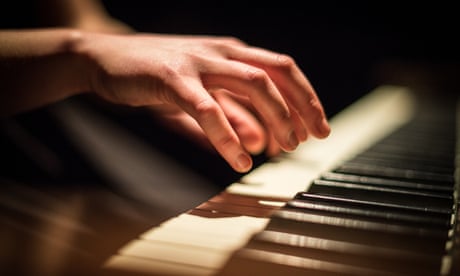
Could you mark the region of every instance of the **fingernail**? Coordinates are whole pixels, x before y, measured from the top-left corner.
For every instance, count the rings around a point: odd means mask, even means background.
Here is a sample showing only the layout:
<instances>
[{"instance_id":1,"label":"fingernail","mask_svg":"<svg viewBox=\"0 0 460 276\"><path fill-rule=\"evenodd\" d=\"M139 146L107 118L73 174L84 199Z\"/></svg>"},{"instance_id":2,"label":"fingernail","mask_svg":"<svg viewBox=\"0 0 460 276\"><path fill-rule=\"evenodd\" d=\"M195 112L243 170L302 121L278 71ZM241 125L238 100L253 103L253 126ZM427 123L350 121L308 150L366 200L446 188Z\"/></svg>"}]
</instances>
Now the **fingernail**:
<instances>
[{"instance_id":1,"label":"fingernail","mask_svg":"<svg viewBox=\"0 0 460 276\"><path fill-rule=\"evenodd\" d=\"M298 146L299 142L299 141L295 132L296 131L291 131L288 138L288 144L291 149L294 149Z\"/></svg>"},{"instance_id":2,"label":"fingernail","mask_svg":"<svg viewBox=\"0 0 460 276\"><path fill-rule=\"evenodd\" d=\"M322 137L327 137L330 133L331 130L329 125L326 119L324 118L318 122L317 126L320 133Z\"/></svg>"},{"instance_id":3,"label":"fingernail","mask_svg":"<svg viewBox=\"0 0 460 276\"><path fill-rule=\"evenodd\" d=\"M237 158L236 160L236 164L238 169L238 171L243 172L247 171L251 168L252 164L252 160L251 159L248 155L244 154L240 154Z\"/></svg>"}]
</instances>

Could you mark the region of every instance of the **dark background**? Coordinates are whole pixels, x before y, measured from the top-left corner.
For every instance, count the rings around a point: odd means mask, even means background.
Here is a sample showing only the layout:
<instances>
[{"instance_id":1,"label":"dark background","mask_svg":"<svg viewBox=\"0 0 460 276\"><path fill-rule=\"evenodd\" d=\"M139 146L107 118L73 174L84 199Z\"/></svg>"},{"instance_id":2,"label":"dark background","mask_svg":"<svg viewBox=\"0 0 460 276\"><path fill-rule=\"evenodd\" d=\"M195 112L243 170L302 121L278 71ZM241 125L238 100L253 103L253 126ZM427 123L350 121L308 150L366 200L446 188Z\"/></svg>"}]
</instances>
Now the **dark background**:
<instances>
[{"instance_id":1,"label":"dark background","mask_svg":"<svg viewBox=\"0 0 460 276\"><path fill-rule=\"evenodd\" d=\"M250 44L289 54L294 57L316 88L330 115L334 114L377 85L383 82L402 80L403 76L394 77L395 70L404 75L418 73L424 70L432 70L443 78L441 82L451 82L455 80L458 70L459 55L458 50L460 45L456 38L459 32L460 21L457 9L451 1L293 1L195 1L103 0L110 13L140 31L164 33L197 34L235 36ZM39 25L46 20L37 15L37 0L31 1L14 1L7 6L0 9L0 24L4 27L27 27Z\"/></svg>"},{"instance_id":2,"label":"dark background","mask_svg":"<svg viewBox=\"0 0 460 276\"><path fill-rule=\"evenodd\" d=\"M151 1L131 0L128 5L126 1L106 1L110 12L139 30L167 33L200 34L236 36L250 44L289 54L296 59L299 65L312 82L330 115L334 114L377 85L398 79L394 74L396 69L401 74L409 74L432 69L435 73L456 66L459 60L457 36L460 24L458 14L452 4L441 1L268 1L158 1L152 5Z\"/></svg>"}]
</instances>

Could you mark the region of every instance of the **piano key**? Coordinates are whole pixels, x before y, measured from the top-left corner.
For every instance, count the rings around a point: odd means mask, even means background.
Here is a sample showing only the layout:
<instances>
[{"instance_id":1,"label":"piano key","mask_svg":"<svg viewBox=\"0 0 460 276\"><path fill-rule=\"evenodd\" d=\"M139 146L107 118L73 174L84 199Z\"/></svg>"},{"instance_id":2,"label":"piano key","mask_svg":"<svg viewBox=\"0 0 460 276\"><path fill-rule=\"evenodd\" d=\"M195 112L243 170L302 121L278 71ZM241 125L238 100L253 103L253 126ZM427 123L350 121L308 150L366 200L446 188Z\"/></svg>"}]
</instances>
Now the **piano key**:
<instances>
[{"instance_id":1,"label":"piano key","mask_svg":"<svg viewBox=\"0 0 460 276\"><path fill-rule=\"evenodd\" d=\"M450 215L444 215L425 213L392 208L386 208L381 206L369 205L363 205L337 200L331 197L308 197L309 194L304 193L301 199L295 199L288 202L284 208L301 209L320 211L330 213L342 214L348 216L353 216L377 219L381 221L393 221L416 225L421 225L425 227L435 227L447 229L451 227L450 220Z\"/></svg>"},{"instance_id":2,"label":"piano key","mask_svg":"<svg viewBox=\"0 0 460 276\"><path fill-rule=\"evenodd\" d=\"M453 194L440 193L436 191L424 191L402 188L404 187L385 187L363 184L365 183L359 183L334 181L319 179L313 181L313 185L318 186L324 187L339 188L343 188L351 192L356 191L363 191L376 192L385 196L387 195L387 193L399 195L410 198L411 196L418 197L422 197L429 201L431 200L435 202L437 201L441 203L448 203L453 200Z\"/></svg>"},{"instance_id":3,"label":"piano key","mask_svg":"<svg viewBox=\"0 0 460 276\"><path fill-rule=\"evenodd\" d=\"M409 138L406 142L398 144L392 141L391 140L389 144L387 139L377 144L372 146L368 151L373 152L385 153L386 152L396 154L399 156L412 156L412 157L420 160L426 157L432 160L438 160L435 162L442 162L442 160L452 160L453 153L450 149L456 144L451 144L448 142L442 145L432 145L429 147L425 147L421 145L417 144L413 141L415 139ZM435 138L431 137L432 140L439 139L439 141L444 141L450 137L448 136L442 136L444 137ZM407 141L413 142L407 145ZM406 139L398 138L398 140L404 140ZM453 133L449 134L445 134L452 136ZM449 147L445 146L449 145Z\"/></svg>"},{"instance_id":4,"label":"piano key","mask_svg":"<svg viewBox=\"0 0 460 276\"><path fill-rule=\"evenodd\" d=\"M285 208L274 212L272 218L282 218L280 219L299 221L309 223L328 225L347 228L351 228L365 230L370 232L387 233L401 235L409 235L415 237L422 237L435 240L444 239L448 238L448 230L441 228L432 228L416 226L405 224L373 221L372 219L358 218L351 216L333 214L329 214L307 210L305 209L297 210Z\"/></svg>"},{"instance_id":5,"label":"piano key","mask_svg":"<svg viewBox=\"0 0 460 276\"><path fill-rule=\"evenodd\" d=\"M449 155L449 158L431 158L421 157L422 154L419 156L412 154L408 154L400 153L401 149L398 150L398 152L390 151L380 151L374 147L372 149L359 154L357 157L363 157L376 159L391 160L397 160L400 162L404 162L409 163L416 162L428 166L448 167L452 167L452 159Z\"/></svg>"},{"instance_id":6,"label":"piano key","mask_svg":"<svg viewBox=\"0 0 460 276\"><path fill-rule=\"evenodd\" d=\"M133 276L147 276L145 275L154 276L180 275L201 276L210 276L215 274L215 270L203 267L188 265L183 265L171 262L167 262L156 260L147 259L126 255L113 255L103 264L102 268L104 269L101 275L112 276L124 276L128 275Z\"/></svg>"},{"instance_id":7,"label":"piano key","mask_svg":"<svg viewBox=\"0 0 460 276\"><path fill-rule=\"evenodd\" d=\"M453 165L444 161L451 161L454 154L451 149L455 146L455 142L453 138L456 133L452 132L450 133L445 133L438 137L431 132L431 136L426 138L426 140L420 139L420 136L416 134L402 136L395 133L385 139L374 145L364 152L360 153L363 155L377 153L381 155L381 156L401 158L407 158L418 162L427 163L444 164L450 167ZM441 131L441 129L437 129L433 132ZM449 126L453 129L454 129L454 126Z\"/></svg>"},{"instance_id":8,"label":"piano key","mask_svg":"<svg viewBox=\"0 0 460 276\"><path fill-rule=\"evenodd\" d=\"M290 234L270 231L264 231L253 238L245 247L247 249L253 249L290 255L322 261L372 269L380 271L399 273L411 273L414 275L432 275L438 271L441 263L441 258L436 255L424 255L417 252L410 252L401 250L376 248L373 246L361 245L350 243Z\"/></svg>"},{"instance_id":9,"label":"piano key","mask_svg":"<svg viewBox=\"0 0 460 276\"><path fill-rule=\"evenodd\" d=\"M436 149L436 145L418 133L411 138L403 131L398 133L400 137L386 139L386 143L390 142L395 153L389 158L363 158L361 154L345 163L359 166L372 164L377 172L382 167L386 167L412 173L416 171L419 176L425 176L419 181L413 180L411 175L406 180L402 177L394 178L387 175L372 177L355 174L335 173L335 177L349 175L361 181L329 179L323 177L316 181L300 195L309 196L310 201L302 201L297 196L274 214L265 230L257 235L231 259L229 267L240 267L246 264L253 268L249 274L260 273L264 275L277 275L301 273L316 273L328 275L335 272L313 269L324 263L357 266L361 268L373 269L377 272L368 271L369 275L399 273L406 275L435 275L439 273L444 250L444 243L450 231L450 217L454 210L453 191L453 178L436 177L439 183L433 183L432 179L426 179L427 172L443 175L453 175L453 166L447 162L433 163L419 161L431 156L426 154L427 150ZM409 164L400 158L401 147L409 147L415 145L399 143L403 133L406 141L417 142L417 147ZM339 193L341 197L313 194L309 194L315 189L325 191L324 187ZM453 160L452 153L439 147L440 151L430 155L440 158ZM370 192L376 195L359 201L358 197L348 196L358 192L361 196ZM403 204L415 201L427 202L429 198L431 208L425 208L425 204L418 203L408 207ZM376 217L391 221L384 226L372 222L385 222L371 219ZM381 202L374 202L378 195L388 197ZM397 204L388 198L396 194L399 198ZM420 231L421 236L417 238L411 231ZM297 270L304 262L309 264L303 269ZM300 240L304 241L308 239L310 243L292 243ZM342 273L360 274L344 269ZM338 248L342 249L341 254L334 254ZM373 255L375 251L380 251L380 256ZM307 213L308 218L298 214ZM319 244L324 247L320 248L313 246ZM361 234L359 228L365 229ZM422 237L428 233L429 238ZM291 211L300 209L304 211ZM267 261L271 256L273 260ZM362 179L367 178L367 183ZM347 191L336 191L342 189Z\"/></svg>"},{"instance_id":10,"label":"piano key","mask_svg":"<svg viewBox=\"0 0 460 276\"><path fill-rule=\"evenodd\" d=\"M401 273L394 273L361 267L357 266L347 265L301 257L285 254L254 249L247 249L245 248L238 251L230 260L224 268L220 271L218 275L223 276L232 276L236 275L245 276L262 275L266 276L287 275L304 275L327 276L366 276L370 275L377 276L397 276L408 275Z\"/></svg>"},{"instance_id":11,"label":"piano key","mask_svg":"<svg viewBox=\"0 0 460 276\"><path fill-rule=\"evenodd\" d=\"M359 244L342 241L318 238L307 236L266 230L256 235L252 240L263 241L270 243L274 246L278 244L287 245L300 248L311 248L319 250L335 252L343 255L346 254L351 254L364 257L370 255L374 258L394 259L403 262L411 262L416 263L420 262L427 267L436 267L438 270L441 260L440 255L426 254L415 251L410 251L398 249L377 247L372 245Z\"/></svg>"},{"instance_id":12,"label":"piano key","mask_svg":"<svg viewBox=\"0 0 460 276\"><path fill-rule=\"evenodd\" d=\"M391 191L393 190L375 189L362 189L360 186L348 184L346 186L332 185L323 181L315 181L313 185L309 188L309 193L313 194L337 197L350 199L369 202L373 202L377 205L380 204L387 206L397 207L403 209L424 210L430 212L445 214L452 214L453 202L451 198L445 198L427 197L411 194L404 194Z\"/></svg>"},{"instance_id":13,"label":"piano key","mask_svg":"<svg viewBox=\"0 0 460 276\"><path fill-rule=\"evenodd\" d=\"M278 197L268 197L256 196L244 195L234 194L224 191L213 197L208 200L208 201L212 202L230 204L250 206L257 207L278 207L283 205L287 200L286 198Z\"/></svg>"},{"instance_id":14,"label":"piano key","mask_svg":"<svg viewBox=\"0 0 460 276\"><path fill-rule=\"evenodd\" d=\"M439 256L432 254L426 254L416 251L410 251L394 248L376 247L372 245L360 244L343 241L313 237L311 236L299 235L290 233L280 232L268 230L264 230L254 236L254 239L269 241L293 246L306 247L310 247L323 250L330 250L345 253L347 252L355 254L369 254L385 256L389 257L394 256L399 256L405 259L424 260L430 262L434 261L439 262Z\"/></svg>"},{"instance_id":15,"label":"piano key","mask_svg":"<svg viewBox=\"0 0 460 276\"><path fill-rule=\"evenodd\" d=\"M385 178L405 180L404 181L410 180L417 181L425 183L435 183L441 185L447 185L451 186L454 182L453 174L444 174L421 171L406 169L401 169L375 165L369 164L354 164L350 162L340 165L334 172L355 174L367 176L381 177Z\"/></svg>"},{"instance_id":16,"label":"piano key","mask_svg":"<svg viewBox=\"0 0 460 276\"><path fill-rule=\"evenodd\" d=\"M404 160L396 159L392 159L372 158L360 155L347 162L347 164L354 164L358 165L369 164L394 168L401 169L420 171L424 171L433 173L446 174L452 175L454 168L452 164L449 166L441 166L429 165L423 164L417 160L413 160L412 162L408 162Z\"/></svg>"},{"instance_id":17,"label":"piano key","mask_svg":"<svg viewBox=\"0 0 460 276\"><path fill-rule=\"evenodd\" d=\"M254 196L267 197L275 197L282 198L286 201L290 199L299 191L305 189L306 184L316 178L321 172L320 168L323 166L321 160L315 160L316 165L308 166L304 166L303 162L297 162L297 160L286 159L281 162L269 162L260 167L254 169L250 174L246 175L239 181L226 188L226 192L233 194ZM286 183L286 185L280 185L280 183Z\"/></svg>"},{"instance_id":18,"label":"piano key","mask_svg":"<svg viewBox=\"0 0 460 276\"><path fill-rule=\"evenodd\" d=\"M158 242L152 242L148 240L134 240L127 244L123 249L119 251L119 254L125 256L130 256L150 260L182 265L203 267L211 270L215 270L223 266L227 259L226 255L222 254L221 250L213 250L209 248L197 246L191 246L185 247L178 244L173 244Z\"/></svg>"},{"instance_id":19,"label":"piano key","mask_svg":"<svg viewBox=\"0 0 460 276\"><path fill-rule=\"evenodd\" d=\"M282 197L290 199L299 191L306 189L309 182L314 179L321 173L329 170L375 143L412 119L414 112L414 97L407 88L394 86L381 86L336 115L330 121L332 131L329 137L323 140L310 139L300 145L295 151L288 154L284 154L274 160L277 163L269 162L255 169L248 174L243 176L241 180L230 185L227 189L228 193L262 196ZM378 121L378 128L374 127Z\"/></svg>"},{"instance_id":20,"label":"piano key","mask_svg":"<svg viewBox=\"0 0 460 276\"><path fill-rule=\"evenodd\" d=\"M141 235L140 239L159 243L175 245L198 247L204 247L211 250L235 250L242 247L246 242L248 238L244 238L240 235L229 235L225 232L211 233L206 233L201 231L193 230L185 231L182 229L167 227L157 227L154 231L150 231L146 234Z\"/></svg>"},{"instance_id":21,"label":"piano key","mask_svg":"<svg viewBox=\"0 0 460 276\"><path fill-rule=\"evenodd\" d=\"M411 181L406 181L391 179L382 178L351 174L347 174L334 172L326 172L321 175L320 179L335 181L345 182L350 183L359 183L387 187L398 187L419 190L437 191L439 192L451 194L453 193L453 186L436 185Z\"/></svg>"},{"instance_id":22,"label":"piano key","mask_svg":"<svg viewBox=\"0 0 460 276\"><path fill-rule=\"evenodd\" d=\"M430 225L411 223L407 223L407 221L402 221L377 218L370 216L359 216L355 214L351 214L344 212L339 213L330 212L326 212L322 210L315 209L283 208L280 212L287 211L288 213L281 216L279 212L274 215L279 216L283 219L289 219L307 222L304 225L308 225L312 223L316 224L325 225L325 232L330 226L346 228L353 228L357 230L362 230L368 234L366 235L372 235L372 233L377 233L394 234L395 240L400 239L406 239L403 237L409 235L412 237L417 239L417 237L425 239L444 241L448 238L450 228Z\"/></svg>"},{"instance_id":23,"label":"piano key","mask_svg":"<svg viewBox=\"0 0 460 276\"><path fill-rule=\"evenodd\" d=\"M414 117L413 121L402 127L397 130L370 147L370 151L391 152L398 153L406 153L399 156L414 156L416 157L428 154L434 157L441 157L440 160L444 156L452 156L452 152L448 149L456 144L454 136L455 125L453 124L447 126L431 127L420 118ZM414 121L419 121L419 126L414 126ZM428 128L422 133L418 130ZM448 129L447 133L443 127Z\"/></svg>"},{"instance_id":24,"label":"piano key","mask_svg":"<svg viewBox=\"0 0 460 276\"><path fill-rule=\"evenodd\" d=\"M267 218L257 218L245 216L239 216L214 218L200 217L188 214L182 214L177 217L172 218L142 234L138 238L125 245L109 260L105 264L105 269L119 270L128 269L140 272L149 272L147 275L188 275L214 275L218 267L222 267L233 251L241 247L249 240L252 235L261 231L266 227ZM174 269L168 270L173 265Z\"/></svg>"},{"instance_id":25,"label":"piano key","mask_svg":"<svg viewBox=\"0 0 460 276\"><path fill-rule=\"evenodd\" d=\"M223 235L245 237L254 233L262 230L268 222L268 218L260 218L245 216L237 216L217 218L210 218L197 216L185 213L170 219L161 224L160 227L165 227L168 229L187 229L187 231L193 231L207 235L218 233ZM157 228L155 227L140 236L143 237L148 236L150 232L154 233Z\"/></svg>"},{"instance_id":26,"label":"piano key","mask_svg":"<svg viewBox=\"0 0 460 276\"><path fill-rule=\"evenodd\" d=\"M201 204L194 209L205 210L212 212L216 212L237 215L246 215L256 217L270 217L274 209L273 207L248 206L242 205L223 203L208 201Z\"/></svg>"},{"instance_id":27,"label":"piano key","mask_svg":"<svg viewBox=\"0 0 460 276\"><path fill-rule=\"evenodd\" d=\"M349 219L338 217L315 215L283 210L285 211L276 211L267 226L267 230L304 235L327 239L338 240L371 245L387 248L395 248L418 251L426 253L431 253L440 254L444 252L445 240L448 235L448 230L439 231L428 229L422 229L389 224L370 222L362 220Z\"/></svg>"},{"instance_id":28,"label":"piano key","mask_svg":"<svg viewBox=\"0 0 460 276\"><path fill-rule=\"evenodd\" d=\"M269 217L272 213L273 210L277 209L285 204L286 200L287 199L275 197L260 197L244 195L231 194L224 191L205 202L194 208L195 211L207 211L216 214L222 215L227 214L227 216L243 215L257 217Z\"/></svg>"}]
</instances>

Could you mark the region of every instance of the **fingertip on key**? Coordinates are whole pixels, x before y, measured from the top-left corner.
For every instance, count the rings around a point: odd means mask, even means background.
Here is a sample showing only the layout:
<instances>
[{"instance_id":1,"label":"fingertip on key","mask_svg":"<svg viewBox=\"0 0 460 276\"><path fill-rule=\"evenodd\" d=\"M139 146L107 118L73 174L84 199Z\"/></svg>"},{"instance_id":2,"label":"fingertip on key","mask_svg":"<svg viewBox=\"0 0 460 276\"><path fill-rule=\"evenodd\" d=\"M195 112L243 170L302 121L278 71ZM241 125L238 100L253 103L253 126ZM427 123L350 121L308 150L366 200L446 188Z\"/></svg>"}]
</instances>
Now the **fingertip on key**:
<instances>
[{"instance_id":1,"label":"fingertip on key","mask_svg":"<svg viewBox=\"0 0 460 276\"><path fill-rule=\"evenodd\" d=\"M318 132L319 134L319 138L325 138L329 136L331 132L331 128L326 118L321 119L317 125Z\"/></svg>"},{"instance_id":2,"label":"fingertip on key","mask_svg":"<svg viewBox=\"0 0 460 276\"><path fill-rule=\"evenodd\" d=\"M285 150L291 151L297 148L298 144L299 144L299 140L297 136L297 135L293 129L291 132L289 132L287 143L288 147L290 147Z\"/></svg>"},{"instance_id":3,"label":"fingertip on key","mask_svg":"<svg viewBox=\"0 0 460 276\"><path fill-rule=\"evenodd\" d=\"M250 170L252 166L252 159L246 154L242 153L237 157L236 162L236 169L237 171L242 173L246 172Z\"/></svg>"}]
</instances>

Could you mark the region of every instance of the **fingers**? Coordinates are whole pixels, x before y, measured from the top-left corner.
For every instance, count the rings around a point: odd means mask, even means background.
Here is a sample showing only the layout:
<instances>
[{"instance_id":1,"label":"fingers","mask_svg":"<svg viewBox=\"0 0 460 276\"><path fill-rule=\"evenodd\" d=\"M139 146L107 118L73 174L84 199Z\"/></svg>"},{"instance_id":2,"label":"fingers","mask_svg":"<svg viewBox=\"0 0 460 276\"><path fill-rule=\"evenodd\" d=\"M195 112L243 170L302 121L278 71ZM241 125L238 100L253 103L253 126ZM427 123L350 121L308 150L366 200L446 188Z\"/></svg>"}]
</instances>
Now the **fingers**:
<instances>
[{"instance_id":1,"label":"fingers","mask_svg":"<svg viewBox=\"0 0 460 276\"><path fill-rule=\"evenodd\" d=\"M234 100L223 91L217 91L212 94L223 110L226 116L239 138L242 144L247 151L253 154L257 154L263 151L267 144L267 135L265 130L257 118L244 106Z\"/></svg>"},{"instance_id":2,"label":"fingers","mask_svg":"<svg viewBox=\"0 0 460 276\"><path fill-rule=\"evenodd\" d=\"M308 80L296 64L293 59L288 56L275 53L263 49L251 47L232 47L230 46L226 48L226 53L229 58L250 64L265 71L288 103L292 111L297 113L302 124L307 128L308 132L319 138L323 138L329 135L330 129L321 103L315 91Z\"/></svg>"},{"instance_id":3,"label":"fingers","mask_svg":"<svg viewBox=\"0 0 460 276\"><path fill-rule=\"evenodd\" d=\"M268 131L268 139L269 137L268 143L266 149L266 154L268 157L272 157L276 156L281 153L282 150L274 137L272 132L270 131Z\"/></svg>"},{"instance_id":4,"label":"fingers","mask_svg":"<svg viewBox=\"0 0 460 276\"><path fill-rule=\"evenodd\" d=\"M268 68L269 73L274 81L282 92L284 96L290 104L291 108L296 111L300 119L309 131L310 133L319 138L323 138L329 135L330 129L321 103L316 93L308 81L294 63L287 67Z\"/></svg>"},{"instance_id":5,"label":"fingers","mask_svg":"<svg viewBox=\"0 0 460 276\"><path fill-rule=\"evenodd\" d=\"M295 149L298 145L299 141L296 134L296 126L291 117L291 113L286 102L266 72L258 68L233 61L221 60L214 60L208 63L207 73L201 77L204 85L207 89L225 89L239 94L248 97L251 103L263 119L266 126L273 131L274 136L284 150L291 151Z\"/></svg>"},{"instance_id":6,"label":"fingers","mask_svg":"<svg viewBox=\"0 0 460 276\"><path fill-rule=\"evenodd\" d=\"M194 118L203 130L209 139L211 143L225 160L229 163L232 168L238 172L244 173L250 170L252 166L252 160L250 155L243 147L238 136L227 119L226 115L220 106L200 84L193 80L179 84L176 91L179 91L177 102L182 108Z\"/></svg>"}]
</instances>

